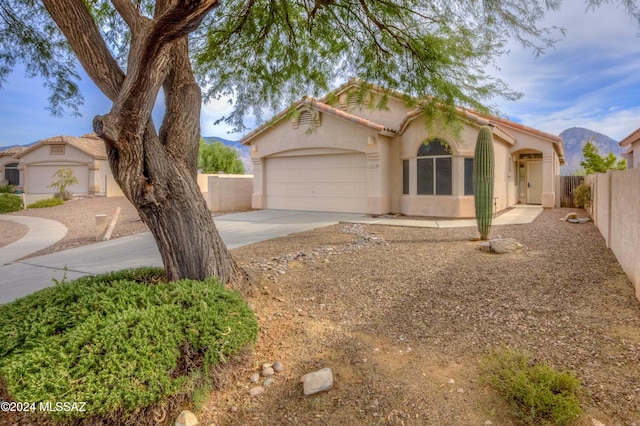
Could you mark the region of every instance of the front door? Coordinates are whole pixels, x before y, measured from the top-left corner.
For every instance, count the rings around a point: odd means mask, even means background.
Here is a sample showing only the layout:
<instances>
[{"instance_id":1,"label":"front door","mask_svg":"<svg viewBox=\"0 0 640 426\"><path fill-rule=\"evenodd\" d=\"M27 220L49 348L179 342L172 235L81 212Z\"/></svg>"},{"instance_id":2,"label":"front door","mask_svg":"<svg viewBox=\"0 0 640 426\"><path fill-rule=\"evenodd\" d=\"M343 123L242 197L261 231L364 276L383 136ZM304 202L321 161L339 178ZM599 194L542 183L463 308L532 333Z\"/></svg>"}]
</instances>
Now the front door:
<instances>
[{"instance_id":1,"label":"front door","mask_svg":"<svg viewBox=\"0 0 640 426\"><path fill-rule=\"evenodd\" d=\"M543 170L542 161L533 160L535 161L527 161L527 204L541 204L543 188Z\"/></svg>"}]
</instances>

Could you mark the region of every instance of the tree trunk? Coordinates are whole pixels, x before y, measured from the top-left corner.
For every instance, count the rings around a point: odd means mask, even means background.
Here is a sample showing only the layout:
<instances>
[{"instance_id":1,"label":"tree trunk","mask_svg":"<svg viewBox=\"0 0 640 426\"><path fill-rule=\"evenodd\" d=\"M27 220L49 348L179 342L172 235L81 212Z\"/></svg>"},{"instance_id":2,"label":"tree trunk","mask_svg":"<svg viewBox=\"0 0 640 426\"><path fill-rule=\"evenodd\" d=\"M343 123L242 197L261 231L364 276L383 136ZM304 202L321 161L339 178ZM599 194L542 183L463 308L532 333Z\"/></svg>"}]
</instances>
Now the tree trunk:
<instances>
[{"instance_id":1,"label":"tree trunk","mask_svg":"<svg viewBox=\"0 0 640 426\"><path fill-rule=\"evenodd\" d=\"M91 15L82 0L41 0L65 35L85 70L106 96L114 102L110 113L94 118L94 131L104 140L114 178L154 235L169 279L191 278L200 280L213 275L225 283L237 282L244 277L220 237L196 181L201 96L190 66L187 36L216 4L217 0L157 0L154 19L143 18L129 0L113 0L114 6L131 29L132 37L126 75L122 72L108 50ZM151 113L161 86L164 91L166 102L165 116L158 135L151 119Z\"/></svg>"}]
</instances>

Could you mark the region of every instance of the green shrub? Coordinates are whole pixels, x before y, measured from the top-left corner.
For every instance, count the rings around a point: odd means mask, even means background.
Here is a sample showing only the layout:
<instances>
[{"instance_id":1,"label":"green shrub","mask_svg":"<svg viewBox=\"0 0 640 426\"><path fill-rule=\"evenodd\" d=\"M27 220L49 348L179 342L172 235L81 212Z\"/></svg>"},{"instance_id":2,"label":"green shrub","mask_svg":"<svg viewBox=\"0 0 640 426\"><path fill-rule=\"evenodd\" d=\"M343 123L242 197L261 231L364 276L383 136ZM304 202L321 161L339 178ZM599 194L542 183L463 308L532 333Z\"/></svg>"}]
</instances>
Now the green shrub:
<instances>
[{"instance_id":1,"label":"green shrub","mask_svg":"<svg viewBox=\"0 0 640 426\"><path fill-rule=\"evenodd\" d=\"M18 401L86 401L86 412L54 412L51 417L64 419L132 413L142 407L163 403L172 397L191 396L200 389L211 386L211 373L215 367L256 339L258 328L255 316L239 294L226 289L213 279L202 281L185 280L169 283L164 282L164 272L157 267L118 272L61 283L0 307L0 375L12 397Z\"/></svg>"},{"instance_id":2,"label":"green shrub","mask_svg":"<svg viewBox=\"0 0 640 426\"><path fill-rule=\"evenodd\" d=\"M4 185L0 185L0 193L14 193L15 191L13 186L8 184Z\"/></svg>"},{"instance_id":3,"label":"green shrub","mask_svg":"<svg viewBox=\"0 0 640 426\"><path fill-rule=\"evenodd\" d=\"M529 425L545 424L564 425L577 418L582 413L577 396L581 387L579 379L572 372L566 371L560 372L543 362L533 361L525 352L504 348L490 354L483 359L481 365L481 381L489 384L497 390L510 404L514 410L513 414L519 419Z\"/></svg>"},{"instance_id":4,"label":"green shrub","mask_svg":"<svg viewBox=\"0 0 640 426\"><path fill-rule=\"evenodd\" d=\"M43 208L52 207L60 205L61 205L65 202L60 198L52 198L50 199L46 199L40 200L28 205L27 208Z\"/></svg>"},{"instance_id":5,"label":"green shrub","mask_svg":"<svg viewBox=\"0 0 640 426\"><path fill-rule=\"evenodd\" d=\"M22 206L22 201L21 197L13 194L0 193L0 213L7 213L21 210L23 205Z\"/></svg>"},{"instance_id":6,"label":"green shrub","mask_svg":"<svg viewBox=\"0 0 640 426\"><path fill-rule=\"evenodd\" d=\"M574 196L574 204L579 208L589 208L591 204L591 186L585 183L581 183L574 191L573 198Z\"/></svg>"}]
</instances>

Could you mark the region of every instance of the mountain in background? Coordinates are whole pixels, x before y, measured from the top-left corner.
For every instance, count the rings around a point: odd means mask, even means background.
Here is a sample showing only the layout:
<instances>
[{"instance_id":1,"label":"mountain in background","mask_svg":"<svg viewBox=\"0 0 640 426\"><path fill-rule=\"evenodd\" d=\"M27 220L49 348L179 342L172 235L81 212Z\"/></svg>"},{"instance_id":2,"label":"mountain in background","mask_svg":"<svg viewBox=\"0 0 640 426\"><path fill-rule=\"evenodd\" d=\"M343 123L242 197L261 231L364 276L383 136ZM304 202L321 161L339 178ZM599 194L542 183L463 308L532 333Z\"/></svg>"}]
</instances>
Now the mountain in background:
<instances>
[{"instance_id":1,"label":"mountain in background","mask_svg":"<svg viewBox=\"0 0 640 426\"><path fill-rule=\"evenodd\" d=\"M621 155L624 150L619 146L617 141L605 135L588 129L577 127L573 127L563 131L559 136L563 139L565 154L566 164L561 167L561 175L571 175L583 168L579 165L583 158L582 148L588 140L593 140L598 149L601 156L606 156L609 152L613 152L618 158L622 158Z\"/></svg>"},{"instance_id":2,"label":"mountain in background","mask_svg":"<svg viewBox=\"0 0 640 426\"><path fill-rule=\"evenodd\" d=\"M243 145L237 141L230 140L218 137L202 137L208 143L216 142L220 142L229 147L236 150L244 166L245 174L253 174L253 166L251 160L250 147Z\"/></svg>"}]
</instances>

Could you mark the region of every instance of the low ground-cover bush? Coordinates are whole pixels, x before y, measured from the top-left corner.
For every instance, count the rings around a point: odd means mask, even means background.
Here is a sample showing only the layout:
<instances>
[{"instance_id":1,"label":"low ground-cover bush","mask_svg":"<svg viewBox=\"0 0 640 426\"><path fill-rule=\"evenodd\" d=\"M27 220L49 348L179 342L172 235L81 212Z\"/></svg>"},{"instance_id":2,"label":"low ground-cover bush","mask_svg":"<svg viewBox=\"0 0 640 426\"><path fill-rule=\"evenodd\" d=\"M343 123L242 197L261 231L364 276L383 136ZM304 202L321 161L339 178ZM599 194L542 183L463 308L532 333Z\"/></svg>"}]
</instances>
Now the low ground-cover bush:
<instances>
[{"instance_id":1,"label":"low ground-cover bush","mask_svg":"<svg viewBox=\"0 0 640 426\"><path fill-rule=\"evenodd\" d=\"M48 199L44 199L40 200L28 205L27 208L46 208L61 205L64 203L63 199L59 198L52 198Z\"/></svg>"},{"instance_id":2,"label":"low ground-cover bush","mask_svg":"<svg viewBox=\"0 0 640 426\"><path fill-rule=\"evenodd\" d=\"M481 364L481 380L495 388L510 404L513 408L513 414L519 419L529 425L549 424L556 425L565 425L579 417L581 410L577 395L581 387L580 381L573 372L565 371L559 371L544 362L533 361L525 352L503 348L493 352L484 358Z\"/></svg>"},{"instance_id":3,"label":"low ground-cover bush","mask_svg":"<svg viewBox=\"0 0 640 426\"><path fill-rule=\"evenodd\" d=\"M5 185L0 185L0 193L14 193L15 191L14 187L11 185L7 184Z\"/></svg>"},{"instance_id":4,"label":"low ground-cover bush","mask_svg":"<svg viewBox=\"0 0 640 426\"><path fill-rule=\"evenodd\" d=\"M574 191L573 198L574 196L574 204L579 208L589 208L591 204L591 186L586 183L581 183Z\"/></svg>"},{"instance_id":5,"label":"low ground-cover bush","mask_svg":"<svg viewBox=\"0 0 640 426\"><path fill-rule=\"evenodd\" d=\"M7 213L22 210L22 201L21 197L13 194L5 193L0 193L0 213Z\"/></svg>"},{"instance_id":6,"label":"low ground-cover bush","mask_svg":"<svg viewBox=\"0 0 640 426\"><path fill-rule=\"evenodd\" d=\"M255 316L239 294L225 289L214 280L198 281L186 280L169 283L163 282L163 270L155 268L145 268L91 277L84 277L71 282L59 284L0 307L0 376L12 398L17 401L34 402L86 402L85 412L51 412L53 418L85 417L125 415L139 408L162 403L171 397L191 394L210 385L211 371L218 365L256 339L258 328Z\"/></svg>"}]
</instances>

